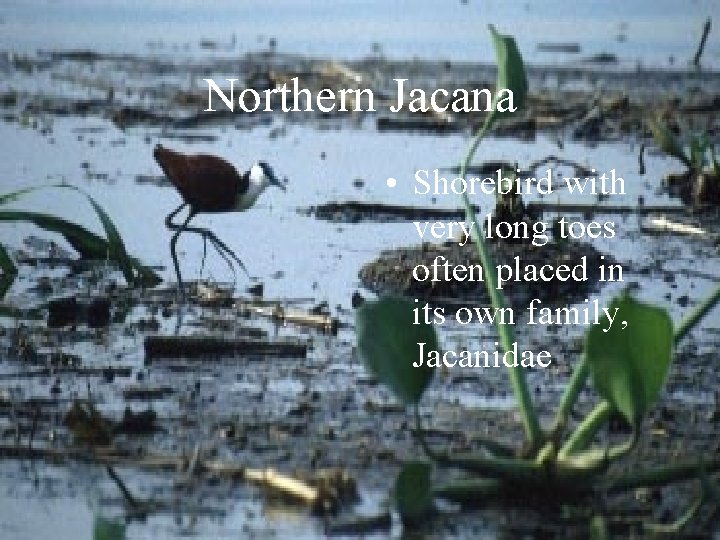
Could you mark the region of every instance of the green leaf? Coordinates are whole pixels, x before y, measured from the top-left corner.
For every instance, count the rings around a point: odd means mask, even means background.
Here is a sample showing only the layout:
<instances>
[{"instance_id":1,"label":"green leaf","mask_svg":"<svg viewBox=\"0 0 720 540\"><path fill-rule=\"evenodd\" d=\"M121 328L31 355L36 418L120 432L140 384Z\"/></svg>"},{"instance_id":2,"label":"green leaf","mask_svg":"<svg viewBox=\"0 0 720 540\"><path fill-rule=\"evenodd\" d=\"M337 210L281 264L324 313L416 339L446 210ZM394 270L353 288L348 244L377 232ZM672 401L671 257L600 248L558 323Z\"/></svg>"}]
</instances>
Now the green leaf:
<instances>
[{"instance_id":1,"label":"green leaf","mask_svg":"<svg viewBox=\"0 0 720 540\"><path fill-rule=\"evenodd\" d=\"M607 317L603 317L599 324L592 327L586 335L586 356L596 390L634 426L638 425L646 411L658 398L663 387L672 358L673 348L673 331L671 318L666 310L639 302L625 294L612 301L609 307L610 313L616 313L612 326L606 333L609 322ZM627 321L627 328L623 329L623 321Z\"/></svg>"},{"instance_id":2,"label":"green leaf","mask_svg":"<svg viewBox=\"0 0 720 540\"><path fill-rule=\"evenodd\" d=\"M122 238L110 217L98 203L88 194L79 188L71 185L60 184L55 187L63 187L77 191L85 196L88 200L98 216L102 225L107 238L108 250L107 256L118 264L128 284L135 284L135 276L133 270L133 266L125 248Z\"/></svg>"},{"instance_id":3,"label":"green leaf","mask_svg":"<svg viewBox=\"0 0 720 540\"><path fill-rule=\"evenodd\" d=\"M716 182L720 180L720 164L717 159L715 150L714 146L710 145L711 161Z\"/></svg>"},{"instance_id":4,"label":"green leaf","mask_svg":"<svg viewBox=\"0 0 720 540\"><path fill-rule=\"evenodd\" d=\"M2 299L12 285L17 275L17 268L11 257L9 255L5 247L0 244L0 299Z\"/></svg>"},{"instance_id":5,"label":"green leaf","mask_svg":"<svg viewBox=\"0 0 720 540\"><path fill-rule=\"evenodd\" d=\"M70 245L84 258L92 260L102 260L106 258L111 250L106 240L81 226L68 221L62 218L48 214L18 210L0 210L0 222L28 222L46 231L61 234ZM150 269L144 266L136 258L128 257L128 261L132 268L139 276L139 281L150 286L160 282L160 278Z\"/></svg>"},{"instance_id":6,"label":"green leaf","mask_svg":"<svg viewBox=\"0 0 720 540\"><path fill-rule=\"evenodd\" d=\"M357 312L357 345L359 354L369 368L381 382L389 386L399 399L407 405L417 403L434 375L434 369L424 363L419 367L412 366L419 358L419 343L425 343L425 350L438 350L437 336L433 326L426 324L414 324L413 309L417 306L405 298L386 298L373 302L366 302Z\"/></svg>"},{"instance_id":7,"label":"green leaf","mask_svg":"<svg viewBox=\"0 0 720 540\"><path fill-rule=\"evenodd\" d=\"M690 146L690 161L695 170L702 170L705 164L705 159L709 143L705 134L691 137Z\"/></svg>"},{"instance_id":8,"label":"green leaf","mask_svg":"<svg viewBox=\"0 0 720 540\"><path fill-rule=\"evenodd\" d=\"M589 531L591 540L608 540L611 538L607 522L604 516L600 515L596 515L591 518L590 523Z\"/></svg>"},{"instance_id":9,"label":"green leaf","mask_svg":"<svg viewBox=\"0 0 720 540\"><path fill-rule=\"evenodd\" d=\"M0 277L4 277L17 274L17 268L11 257L9 255L5 247L0 244Z\"/></svg>"},{"instance_id":10,"label":"green leaf","mask_svg":"<svg viewBox=\"0 0 720 540\"><path fill-rule=\"evenodd\" d=\"M126 525L119 521L96 516L94 520L93 531L93 540L125 540L126 536Z\"/></svg>"},{"instance_id":11,"label":"green leaf","mask_svg":"<svg viewBox=\"0 0 720 540\"><path fill-rule=\"evenodd\" d=\"M4 195L0 195L0 205L16 201L23 195L41 189L51 187L56 188L71 189L80 193L87 198L97 215L103 227L107 240L106 240L82 227L58 217L48 214L12 210L0 211L0 221L23 221L30 222L43 229L61 234L83 258L100 260L108 258L118 264L126 280L129 285L140 284L152 286L161 282L160 277L150 269L144 266L139 260L128 255L122 238L110 217L95 199L78 187L67 184L54 184L21 189Z\"/></svg>"},{"instance_id":12,"label":"green leaf","mask_svg":"<svg viewBox=\"0 0 720 540\"><path fill-rule=\"evenodd\" d=\"M0 205L1 205L16 201L18 199L23 195L43 188L45 186L37 186L35 187L24 188L7 194L0 195Z\"/></svg>"},{"instance_id":13,"label":"green leaf","mask_svg":"<svg viewBox=\"0 0 720 540\"><path fill-rule=\"evenodd\" d=\"M427 518L429 512L432 508L432 495L430 474L431 466L427 462L414 461L405 464L397 477L394 490L395 502L404 525L417 525Z\"/></svg>"},{"instance_id":14,"label":"green leaf","mask_svg":"<svg viewBox=\"0 0 720 540\"><path fill-rule=\"evenodd\" d=\"M518 109L523 108L525 103L528 90L528 84L523 60L514 38L510 36L499 34L493 25L489 25L493 40L496 55L497 75L494 100L492 105L493 111L489 115L486 121L488 128L497 119L511 115L513 112L498 112L497 108L501 89L507 89L513 92L513 105Z\"/></svg>"},{"instance_id":15,"label":"green leaf","mask_svg":"<svg viewBox=\"0 0 720 540\"><path fill-rule=\"evenodd\" d=\"M15 222L29 222L42 229L61 234L82 257L90 259L104 259L107 254L107 242L103 239L83 227L53 215L35 212L18 210L0 210L0 221Z\"/></svg>"},{"instance_id":16,"label":"green leaf","mask_svg":"<svg viewBox=\"0 0 720 540\"><path fill-rule=\"evenodd\" d=\"M667 125L660 118L649 121L649 126L654 139L659 148L665 153L678 159L689 168L692 168L692 163L685 153L680 142Z\"/></svg>"}]
</instances>

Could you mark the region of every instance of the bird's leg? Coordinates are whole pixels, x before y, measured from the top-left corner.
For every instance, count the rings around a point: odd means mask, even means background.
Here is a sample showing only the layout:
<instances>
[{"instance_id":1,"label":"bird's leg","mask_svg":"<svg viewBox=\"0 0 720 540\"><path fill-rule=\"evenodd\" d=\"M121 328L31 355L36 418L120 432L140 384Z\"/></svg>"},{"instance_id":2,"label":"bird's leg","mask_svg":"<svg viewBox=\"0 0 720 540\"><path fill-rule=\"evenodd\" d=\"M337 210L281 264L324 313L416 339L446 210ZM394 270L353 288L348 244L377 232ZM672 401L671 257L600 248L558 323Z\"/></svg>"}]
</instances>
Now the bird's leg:
<instances>
[{"instance_id":1,"label":"bird's leg","mask_svg":"<svg viewBox=\"0 0 720 540\"><path fill-rule=\"evenodd\" d=\"M229 259L227 255L216 245L213 243L213 239L211 237L211 243L221 257L226 263L230 269L232 273L233 277L233 287L237 280L237 273L231 259ZM206 242L207 237L203 235L203 237Z\"/></svg>"},{"instance_id":2,"label":"bird's leg","mask_svg":"<svg viewBox=\"0 0 720 540\"><path fill-rule=\"evenodd\" d=\"M232 263L229 259L228 256L250 277L247 269L244 264L234 252L211 231L208 229L196 227L190 227L185 229L186 231L195 233L203 236L203 238L209 240L215 249L232 268Z\"/></svg>"},{"instance_id":3,"label":"bird's leg","mask_svg":"<svg viewBox=\"0 0 720 540\"><path fill-rule=\"evenodd\" d=\"M168 215L165 220L165 224L168 229L175 231L177 231L181 224L172 223L172 219L188 204L184 202L182 204Z\"/></svg>"},{"instance_id":4,"label":"bird's leg","mask_svg":"<svg viewBox=\"0 0 720 540\"><path fill-rule=\"evenodd\" d=\"M236 280L236 272L232 261L235 261L250 278L249 273L244 264L234 252L211 231L205 228L187 226L189 222L196 214L192 207L188 217L183 224L172 223L172 219L188 204L184 203L168 215L165 222L167 228L176 232L171 241L171 251L180 288L182 293L182 285L180 273L175 250L175 245L177 241L177 237L182 232L190 232L201 235L203 239L203 257L201 267L201 273L204 266L206 255L206 242L209 240L218 253L228 265L233 274L233 279Z\"/></svg>"},{"instance_id":5,"label":"bird's leg","mask_svg":"<svg viewBox=\"0 0 720 540\"><path fill-rule=\"evenodd\" d=\"M221 257L227 264L233 275L233 283L234 285L237 279L237 274L234 266L228 257L218 246L213 243L213 239L208 237L206 230L193 227L185 229L187 231L202 235L203 243L203 254L201 262L200 274L202 275L207 253L207 243L210 239L211 243Z\"/></svg>"},{"instance_id":6,"label":"bird's leg","mask_svg":"<svg viewBox=\"0 0 720 540\"><path fill-rule=\"evenodd\" d=\"M185 231L194 233L203 237L203 257L201 265L201 273L203 269L206 256L206 245L209 240L211 244L226 263L230 269L233 275L233 282L235 282L237 276L235 268L232 261L223 250L222 247L216 244L217 237L207 229L195 227L187 227Z\"/></svg>"},{"instance_id":7,"label":"bird's leg","mask_svg":"<svg viewBox=\"0 0 720 540\"><path fill-rule=\"evenodd\" d=\"M208 236L211 241L219 252L222 250L223 251L232 258L245 273L249 277L251 277L246 267L239 257L224 243L213 233L211 231L207 231Z\"/></svg>"},{"instance_id":8,"label":"bird's leg","mask_svg":"<svg viewBox=\"0 0 720 540\"><path fill-rule=\"evenodd\" d=\"M166 218L166 226L170 229L175 231L175 233L172 237L170 243L170 248L177 279L179 292L181 297L184 297L184 289L176 251L176 244L181 233L186 229L189 222L194 217L195 213L191 210L184 222L180 225L172 223L172 218L185 206L185 202Z\"/></svg>"}]
</instances>

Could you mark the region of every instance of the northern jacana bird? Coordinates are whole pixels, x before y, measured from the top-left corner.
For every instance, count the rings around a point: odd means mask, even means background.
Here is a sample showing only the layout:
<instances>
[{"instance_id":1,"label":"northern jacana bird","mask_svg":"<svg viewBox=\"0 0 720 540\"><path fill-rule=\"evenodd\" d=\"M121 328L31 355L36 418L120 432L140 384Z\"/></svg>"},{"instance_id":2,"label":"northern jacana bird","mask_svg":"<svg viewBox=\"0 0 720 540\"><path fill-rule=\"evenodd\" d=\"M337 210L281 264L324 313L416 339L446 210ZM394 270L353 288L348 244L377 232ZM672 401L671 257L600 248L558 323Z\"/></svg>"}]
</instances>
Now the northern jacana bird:
<instances>
[{"instance_id":1,"label":"northern jacana bird","mask_svg":"<svg viewBox=\"0 0 720 540\"><path fill-rule=\"evenodd\" d=\"M176 252L176 244L181 233L186 231L202 235L204 242L209 241L234 272L231 258L248 274L246 267L233 251L212 232L208 229L188 226L191 220L199 213L219 213L244 211L252 207L256 200L267 187L273 185L285 191L285 185L277 179L271 167L263 161L259 161L242 175L232 164L222 158L207 154L184 154L164 147L158 144L154 149L153 156L167 177L183 198L183 203L166 217L165 224L174 234L169 242L180 293L184 294L182 279ZM188 205L190 213L182 223L175 223L171 220ZM203 266L205 257L205 245L204 243Z\"/></svg>"}]
</instances>

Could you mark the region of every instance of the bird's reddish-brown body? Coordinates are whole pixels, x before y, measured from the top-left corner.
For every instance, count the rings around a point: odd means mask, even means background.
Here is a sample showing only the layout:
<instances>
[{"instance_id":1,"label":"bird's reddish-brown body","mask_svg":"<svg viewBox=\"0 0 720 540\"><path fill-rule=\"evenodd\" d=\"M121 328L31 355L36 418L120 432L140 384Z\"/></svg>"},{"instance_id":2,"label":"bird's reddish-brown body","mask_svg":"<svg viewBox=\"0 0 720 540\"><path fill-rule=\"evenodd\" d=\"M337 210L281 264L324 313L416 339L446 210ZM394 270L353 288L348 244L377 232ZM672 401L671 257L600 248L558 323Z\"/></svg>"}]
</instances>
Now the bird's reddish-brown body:
<instances>
[{"instance_id":1,"label":"bird's reddish-brown body","mask_svg":"<svg viewBox=\"0 0 720 540\"><path fill-rule=\"evenodd\" d=\"M189 204L195 212L225 212L233 210L239 193L247 191L249 180L247 174L241 175L232 164L219 157L206 154L199 154L191 155L178 152L157 145L154 150L153 155L167 177L180 193L185 202Z\"/></svg>"}]
</instances>

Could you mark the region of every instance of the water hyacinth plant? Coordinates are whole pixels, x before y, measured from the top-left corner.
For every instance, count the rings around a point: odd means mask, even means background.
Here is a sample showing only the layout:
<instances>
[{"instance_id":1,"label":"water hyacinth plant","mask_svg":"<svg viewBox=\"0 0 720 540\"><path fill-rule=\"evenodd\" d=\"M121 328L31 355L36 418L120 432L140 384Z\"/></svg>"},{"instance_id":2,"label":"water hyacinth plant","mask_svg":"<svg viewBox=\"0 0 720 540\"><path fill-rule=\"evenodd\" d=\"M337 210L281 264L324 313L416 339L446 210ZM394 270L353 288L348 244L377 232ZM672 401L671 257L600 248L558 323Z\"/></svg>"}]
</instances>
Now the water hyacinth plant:
<instances>
[{"instance_id":1,"label":"water hyacinth plant","mask_svg":"<svg viewBox=\"0 0 720 540\"><path fill-rule=\"evenodd\" d=\"M145 285L149 287L160 282L159 276L127 253L123 240L110 217L105 211L91 196L75 186L64 184L31 187L0 195L0 222L27 222L47 231L60 234L78 253L83 258L94 260L109 260L117 265L129 286ZM3 207L34 191L47 188L68 189L82 194L90 203L102 225L106 238L101 237L81 226L54 215L26 210L7 209ZM5 295L17 276L18 270L6 247L0 244L0 299Z\"/></svg>"},{"instance_id":2,"label":"water hyacinth plant","mask_svg":"<svg viewBox=\"0 0 720 540\"><path fill-rule=\"evenodd\" d=\"M575 365L551 426L544 429L539 420L522 366L508 367L508 374L526 438L521 448L512 448L503 441L488 439L481 453L455 453L432 447L425 439L418 406L436 371L425 364L418 368L411 366L417 359L419 341L437 350L438 341L434 326L414 323L413 302L400 298L384 298L364 304L357 312L357 351L371 372L392 390L400 401L414 409L415 424L413 433L429 461L409 461L400 472L394 490L396 506L405 524L414 524L429 515L435 496L467 504L492 501L511 501L516 504L538 499L574 503L603 494L619 493L645 486L655 486L695 478L701 479L704 497L719 492L707 475L720 471L720 459L703 459L622 473L609 470L610 464L624 457L634 449L641 434L643 420L661 394L673 357L675 347L720 300L720 286L675 329L666 309L642 303L625 292L613 300L610 307L628 326L623 329L617 324L605 333L606 324L592 326L586 333L582 355ZM513 38L499 34L491 27L498 67L497 88L509 88L514 92L516 105L522 106L527 92L527 81L522 58ZM610 446L594 445L596 435L609 421L612 414L621 414L633 430L624 443ZM484 268L494 268L494 262L467 195L462 195L467 221L471 223L478 257ZM573 423L571 417L578 396L589 379L600 397L596 406L582 419ZM460 176L464 177L483 138L504 113L491 112L472 141L460 168ZM433 485L430 480L432 466L455 468L465 472L465 477L442 485ZM485 284L494 309L504 309L507 305L502 289L496 287L494 272L485 272ZM495 323L502 352L511 350L515 337L512 325L503 325L497 317ZM672 531L684 524L705 499L701 499L680 520L669 527ZM604 529L601 517L592 521L591 530Z\"/></svg>"}]
</instances>

